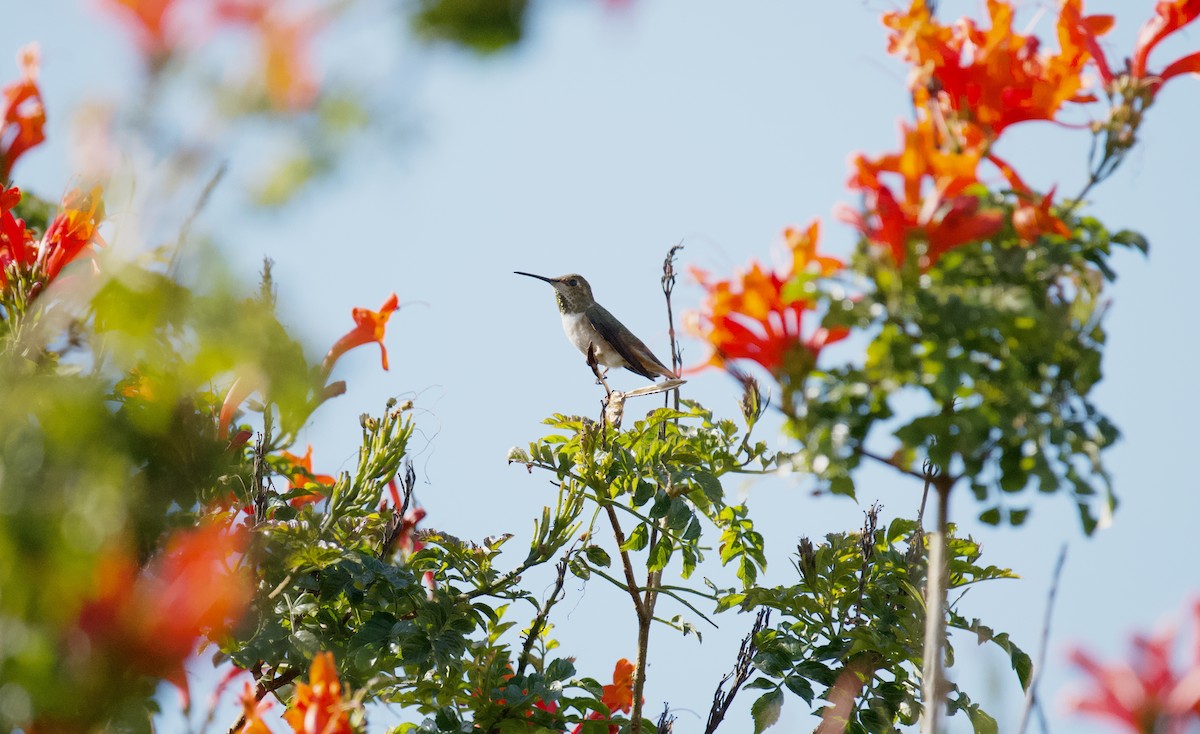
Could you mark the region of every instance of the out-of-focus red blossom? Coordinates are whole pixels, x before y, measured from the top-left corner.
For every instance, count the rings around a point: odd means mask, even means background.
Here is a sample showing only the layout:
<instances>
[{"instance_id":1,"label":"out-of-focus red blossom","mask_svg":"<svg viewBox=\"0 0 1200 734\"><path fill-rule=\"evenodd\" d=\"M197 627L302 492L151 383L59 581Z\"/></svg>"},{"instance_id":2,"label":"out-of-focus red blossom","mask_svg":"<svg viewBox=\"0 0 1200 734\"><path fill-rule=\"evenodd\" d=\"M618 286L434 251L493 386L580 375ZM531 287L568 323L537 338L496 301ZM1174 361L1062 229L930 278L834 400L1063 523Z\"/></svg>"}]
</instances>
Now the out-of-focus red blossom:
<instances>
[{"instance_id":1,"label":"out-of-focus red blossom","mask_svg":"<svg viewBox=\"0 0 1200 734\"><path fill-rule=\"evenodd\" d=\"M692 268L692 275L708 293L701 312L689 314L688 329L712 347L712 354L705 366L721 367L731 360L746 359L756 362L778 377L782 376L800 350L807 352L806 361L814 360L825 345L845 338L847 331L817 328L806 338L802 337L804 314L813 308L812 302L802 297L784 297L785 286L795 278L827 276L844 266L834 258L817 255L818 226L815 222L804 229L788 228L784 234L791 253L791 267L779 273L763 269L757 262L752 262L749 269L736 273L732 279L712 280L704 271Z\"/></svg>"},{"instance_id":2,"label":"out-of-focus red blossom","mask_svg":"<svg viewBox=\"0 0 1200 734\"><path fill-rule=\"evenodd\" d=\"M38 268L47 282L56 278L63 268L95 244L104 244L97 231L103 212L100 188L96 187L85 193L74 189L65 196L55 217L40 240L34 239L22 220L16 218L11 211L21 199L21 192L15 187L5 189L0 183L0 287L7 285L7 271L12 267L28 271Z\"/></svg>"},{"instance_id":3,"label":"out-of-focus red blossom","mask_svg":"<svg viewBox=\"0 0 1200 734\"><path fill-rule=\"evenodd\" d=\"M170 16L178 4L175 0L103 0L103 3L114 10L117 17L127 24L134 34L143 55L153 64L158 64L171 52L176 40L170 37Z\"/></svg>"},{"instance_id":4,"label":"out-of-focus red blossom","mask_svg":"<svg viewBox=\"0 0 1200 734\"><path fill-rule=\"evenodd\" d=\"M603 686L601 702L613 712L619 712L629 713L632 707L633 699L633 680L635 669L633 664L628 660L622 657L615 665L612 684ZM602 713L593 712L588 716L588 720L602 720L606 718ZM617 734L620 727L615 724L609 724L609 734ZM584 730L581 722L572 730L572 734L580 734Z\"/></svg>"},{"instance_id":5,"label":"out-of-focus red blossom","mask_svg":"<svg viewBox=\"0 0 1200 734\"><path fill-rule=\"evenodd\" d=\"M406 558L411 555L423 549L425 544L415 538L416 525L426 516L427 512L422 507L414 507L406 512L401 522L397 540L397 547Z\"/></svg>"},{"instance_id":6,"label":"out-of-focus red blossom","mask_svg":"<svg viewBox=\"0 0 1200 734\"><path fill-rule=\"evenodd\" d=\"M247 534L208 524L172 535L161 555L142 570L129 553L113 552L100 559L95 575L96 589L78 614L77 625L90 639L94 654L101 653L113 664L140 675L171 680L186 696L187 686L183 663L203 634L211 638L222 636L244 611L253 593L250 576L229 565L231 557L245 552Z\"/></svg>"},{"instance_id":7,"label":"out-of-focus red blossom","mask_svg":"<svg viewBox=\"0 0 1200 734\"><path fill-rule=\"evenodd\" d=\"M1069 654L1070 660L1090 677L1093 688L1088 693L1070 698L1067 705L1074 711L1122 725L1133 734L1183 734L1189 725L1200 723L1200 600L1192 604L1193 650L1189 668L1178 674L1172 664L1172 649L1175 645L1175 633L1171 629L1152 637L1134 635L1130 659L1106 666L1081 649L1074 649Z\"/></svg>"},{"instance_id":8,"label":"out-of-focus red blossom","mask_svg":"<svg viewBox=\"0 0 1200 734\"><path fill-rule=\"evenodd\" d=\"M7 274L11 268L27 269L32 267L36 260L37 253L36 246L23 220L16 218L12 211L21 199L21 192L16 187L6 188L0 181L0 288L7 286L8 278Z\"/></svg>"},{"instance_id":9,"label":"out-of-focus red blossom","mask_svg":"<svg viewBox=\"0 0 1200 734\"><path fill-rule=\"evenodd\" d=\"M259 700L256 695L255 687L250 681L246 681L240 700L242 704L245 723L238 734L273 734L271 730L262 719L262 715L272 707L271 701Z\"/></svg>"},{"instance_id":10,"label":"out-of-focus red blossom","mask_svg":"<svg viewBox=\"0 0 1200 734\"><path fill-rule=\"evenodd\" d=\"M299 509L305 505L318 502L326 496L323 492L317 491L314 487L330 488L337 482L333 476L313 473L312 460L313 447L308 444L306 454L302 457L286 452L282 452L282 457L293 464L299 471L295 471L291 476L288 490L305 489L309 494L292 498L289 502L294 509Z\"/></svg>"},{"instance_id":11,"label":"out-of-focus red blossom","mask_svg":"<svg viewBox=\"0 0 1200 734\"><path fill-rule=\"evenodd\" d=\"M72 261L94 244L104 244L96 231L104 213L100 186L96 186L86 192L76 189L70 190L63 199L58 213L48 226L40 247L44 273L50 281L57 276L63 267Z\"/></svg>"},{"instance_id":12,"label":"out-of-focus red blossom","mask_svg":"<svg viewBox=\"0 0 1200 734\"><path fill-rule=\"evenodd\" d=\"M1011 166L1003 160L994 156L989 157L1001 171L1020 200L1014 211L1012 219L1014 229L1023 244L1030 245L1043 235L1053 234L1068 238L1072 231L1064 222L1051 212L1056 187L1052 187L1045 195L1038 194L1030 189Z\"/></svg>"},{"instance_id":13,"label":"out-of-focus red blossom","mask_svg":"<svg viewBox=\"0 0 1200 734\"><path fill-rule=\"evenodd\" d=\"M343 690L337 675L333 654L329 652L320 652L313 658L310 668L308 683L297 683L295 697L291 706L284 714L284 718L291 726L296 734L352 734L346 706L343 702Z\"/></svg>"},{"instance_id":14,"label":"out-of-focus red blossom","mask_svg":"<svg viewBox=\"0 0 1200 734\"><path fill-rule=\"evenodd\" d=\"M392 313L398 309L398 296L394 293L385 301L378 312L359 307L351 310L356 326L333 345L323 360L323 370L327 375L341 355L353 348L371 343L378 343L381 350L382 368L388 371L388 361L386 348L383 343L386 325Z\"/></svg>"},{"instance_id":15,"label":"out-of-focus red blossom","mask_svg":"<svg viewBox=\"0 0 1200 734\"><path fill-rule=\"evenodd\" d=\"M19 50L18 59L22 74L22 79L3 87L3 115L0 119L0 187L8 181L14 164L18 158L31 148L44 141L45 110L37 81L39 66L39 48L37 44L30 44Z\"/></svg>"},{"instance_id":16,"label":"out-of-focus red blossom","mask_svg":"<svg viewBox=\"0 0 1200 734\"><path fill-rule=\"evenodd\" d=\"M214 5L214 12L219 22L248 26L257 36L259 41L265 87L268 98L275 109L296 111L309 108L316 98L319 87L309 59L312 37L324 21L317 15L286 15L278 0L221 0Z\"/></svg>"},{"instance_id":17,"label":"out-of-focus red blossom","mask_svg":"<svg viewBox=\"0 0 1200 734\"><path fill-rule=\"evenodd\" d=\"M1154 75L1149 73L1147 64L1149 55L1162 40L1200 17L1200 0L1162 0L1155 6L1155 14L1142 28L1137 39L1130 67L1130 75L1134 81L1149 80L1154 91L1164 83L1173 77L1186 73L1200 73L1200 52L1192 53L1177 60L1165 67L1161 73Z\"/></svg>"},{"instance_id":18,"label":"out-of-focus red blossom","mask_svg":"<svg viewBox=\"0 0 1200 734\"><path fill-rule=\"evenodd\" d=\"M999 212L982 209L977 197L967 192L968 188L979 184L977 173L986 142L977 134L960 141L948 141L935 127L931 119L923 118L914 126L902 126L903 150L872 159L858 153L851 161L853 172L848 182L850 187L863 193L865 213L842 206L837 209L837 216L858 229L870 241L887 249L898 266L905 262L910 238L925 240L926 247L921 264L922 269L928 269L946 252L956 247L991 236L1003 227L1003 218ZM884 176L895 179L904 195L898 200Z\"/></svg>"},{"instance_id":19,"label":"out-of-focus red blossom","mask_svg":"<svg viewBox=\"0 0 1200 734\"><path fill-rule=\"evenodd\" d=\"M1092 57L1091 46L1079 31L1086 28L1093 38L1111 27L1110 16L1079 17L1080 0L1064 0L1057 26L1060 51L1056 54L1042 52L1039 38L1013 32L1014 9L1005 0L988 0L989 28L982 28L971 19L961 19L951 26L940 25L923 0L915 0L906 12L885 13L883 23L894 31L889 38L889 51L908 60L915 69L910 81L914 102L921 108L932 102L958 119L972 123L993 139L1010 125L1029 120L1053 120L1065 102L1092 101L1082 93L1084 68Z\"/></svg>"}]
</instances>

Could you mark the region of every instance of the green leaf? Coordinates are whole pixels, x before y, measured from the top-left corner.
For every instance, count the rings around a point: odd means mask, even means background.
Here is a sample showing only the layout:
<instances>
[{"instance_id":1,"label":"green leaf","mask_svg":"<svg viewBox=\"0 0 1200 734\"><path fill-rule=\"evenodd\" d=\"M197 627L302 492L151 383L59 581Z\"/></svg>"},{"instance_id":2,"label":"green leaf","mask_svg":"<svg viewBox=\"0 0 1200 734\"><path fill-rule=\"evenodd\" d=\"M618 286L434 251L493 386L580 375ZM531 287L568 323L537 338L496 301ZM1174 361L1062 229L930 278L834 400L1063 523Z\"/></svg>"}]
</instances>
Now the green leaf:
<instances>
[{"instance_id":1,"label":"green leaf","mask_svg":"<svg viewBox=\"0 0 1200 734\"><path fill-rule=\"evenodd\" d=\"M979 708L971 707L966 710L973 726L974 734L998 734L998 724L991 716Z\"/></svg>"},{"instance_id":2,"label":"green leaf","mask_svg":"<svg viewBox=\"0 0 1200 734\"><path fill-rule=\"evenodd\" d=\"M784 680L784 684L790 691L804 700L807 704L811 705L814 695L813 689L810 683L804 678L798 675L789 675Z\"/></svg>"},{"instance_id":3,"label":"green leaf","mask_svg":"<svg viewBox=\"0 0 1200 734\"><path fill-rule=\"evenodd\" d=\"M621 551L638 551L644 549L648 543L648 532L644 524L639 524L633 529L623 545L621 547Z\"/></svg>"},{"instance_id":4,"label":"green leaf","mask_svg":"<svg viewBox=\"0 0 1200 734\"><path fill-rule=\"evenodd\" d=\"M602 548L595 545L589 545L583 550L589 562L595 566L606 568L611 565L611 556Z\"/></svg>"},{"instance_id":5,"label":"green leaf","mask_svg":"<svg viewBox=\"0 0 1200 734\"><path fill-rule=\"evenodd\" d=\"M781 689L776 689L765 694L754 701L751 707L751 712L754 723L754 734L759 734L779 721L784 699Z\"/></svg>"}]
</instances>

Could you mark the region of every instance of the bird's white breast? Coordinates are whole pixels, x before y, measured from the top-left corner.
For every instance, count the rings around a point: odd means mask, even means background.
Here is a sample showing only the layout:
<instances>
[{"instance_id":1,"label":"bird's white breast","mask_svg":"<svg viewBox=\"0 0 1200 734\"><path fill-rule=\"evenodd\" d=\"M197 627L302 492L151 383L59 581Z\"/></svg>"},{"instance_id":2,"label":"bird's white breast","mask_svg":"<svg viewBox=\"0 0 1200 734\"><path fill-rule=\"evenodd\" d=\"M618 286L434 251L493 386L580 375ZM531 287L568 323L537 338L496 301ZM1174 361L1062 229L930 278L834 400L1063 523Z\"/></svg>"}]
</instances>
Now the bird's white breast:
<instances>
[{"instance_id":1,"label":"bird's white breast","mask_svg":"<svg viewBox=\"0 0 1200 734\"><path fill-rule=\"evenodd\" d=\"M625 366L625 360L595 331L586 315L581 313L562 313L561 317L564 331L569 340L586 356L589 344L594 344L597 362L601 365L607 367L620 367Z\"/></svg>"}]
</instances>

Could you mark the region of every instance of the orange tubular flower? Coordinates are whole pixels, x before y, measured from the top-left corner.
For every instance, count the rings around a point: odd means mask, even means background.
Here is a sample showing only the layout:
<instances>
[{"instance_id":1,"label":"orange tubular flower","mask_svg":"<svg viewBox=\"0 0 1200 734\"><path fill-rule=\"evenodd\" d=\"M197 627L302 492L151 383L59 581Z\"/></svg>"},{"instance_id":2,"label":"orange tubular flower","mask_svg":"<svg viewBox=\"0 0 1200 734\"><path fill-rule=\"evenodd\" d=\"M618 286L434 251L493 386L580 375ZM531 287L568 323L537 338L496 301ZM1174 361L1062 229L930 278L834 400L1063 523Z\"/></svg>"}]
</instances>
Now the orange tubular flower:
<instances>
[{"instance_id":1,"label":"orange tubular flower","mask_svg":"<svg viewBox=\"0 0 1200 734\"><path fill-rule=\"evenodd\" d=\"M290 479L289 490L302 489L308 490L309 494L292 498L289 503L297 510L305 505L318 502L326 496L323 492L316 491L313 487L330 488L336 483L336 479L329 475L318 475L313 473L312 462L313 447L308 445L306 453L302 458L287 452L282 452L282 456L297 468L304 471L295 471Z\"/></svg>"},{"instance_id":2,"label":"orange tubular flower","mask_svg":"<svg viewBox=\"0 0 1200 734\"><path fill-rule=\"evenodd\" d=\"M14 164L18 158L31 148L44 141L45 112L37 80L39 65L39 49L37 44L29 44L20 50L18 58L22 73L22 80L4 87L0 121L0 186L8 181Z\"/></svg>"},{"instance_id":3,"label":"orange tubular flower","mask_svg":"<svg viewBox=\"0 0 1200 734\"><path fill-rule=\"evenodd\" d=\"M382 366L384 370L388 370L388 361L386 347L382 344L386 325L392 313L398 309L398 297L394 292L384 303L377 313L364 308L354 308L352 314L356 326L333 345L323 360L323 370L327 375L341 355L353 348L374 342L379 344L381 350Z\"/></svg>"},{"instance_id":4,"label":"orange tubular flower","mask_svg":"<svg viewBox=\"0 0 1200 734\"><path fill-rule=\"evenodd\" d=\"M628 713L632 710L633 696L633 688L634 666L628 659L623 658L618 660L614 669L612 684L603 686L601 702L613 712L623 712ZM604 720L604 716L598 712L594 712L588 716L588 720ZM609 724L609 734L617 734L619 726L615 724ZM572 734L580 734L583 730L582 722L572 730Z\"/></svg>"},{"instance_id":5,"label":"orange tubular flower","mask_svg":"<svg viewBox=\"0 0 1200 734\"><path fill-rule=\"evenodd\" d=\"M907 13L894 12L884 15L884 24L894 31L889 40L889 51L907 59L917 71L912 83L913 100L921 107L933 101L957 119L979 126L992 140L1011 124L1031 120L1053 120L1065 102L1091 101L1081 95L1083 69L1092 57L1092 44L1086 43L1079 30L1086 27L1096 36L1112 24L1106 16L1078 18L1079 0L1064 0L1058 23L1059 54L1040 53L1040 39L1013 32L1013 8L1006 0L988 0L990 28L981 28L973 21L965 18L949 28L938 23L923 0L914 0Z\"/></svg>"},{"instance_id":6,"label":"orange tubular flower","mask_svg":"<svg viewBox=\"0 0 1200 734\"><path fill-rule=\"evenodd\" d=\"M310 666L309 683L296 683L296 695L291 707L284 713L284 717L296 734L351 734L352 730L343 700L342 686L338 678L332 652L321 652L314 657Z\"/></svg>"},{"instance_id":7,"label":"orange tubular flower","mask_svg":"<svg viewBox=\"0 0 1200 734\"><path fill-rule=\"evenodd\" d=\"M6 188L0 181L0 288L7 286L7 274L11 267L25 269L32 267L36 259L36 245L32 240L23 220L18 219L12 214L12 210L21 200L21 192L16 187Z\"/></svg>"},{"instance_id":8,"label":"orange tubular flower","mask_svg":"<svg viewBox=\"0 0 1200 734\"><path fill-rule=\"evenodd\" d=\"M815 222L804 230L790 228L784 232L793 255L790 272L779 273L764 271L758 263L752 263L750 269L729 280L710 281L704 272L693 269L693 275L709 293L701 314L694 314L689 328L712 346L713 354L708 364L721 367L730 360L747 359L756 362L778 377L794 369L797 363L810 366L823 346L847 336L845 331L830 332L822 328L816 330L806 339L801 337L804 313L812 309L812 302L801 297L784 297L785 287L794 280L830 275L842 267L840 260L816 255L818 228Z\"/></svg>"},{"instance_id":9,"label":"orange tubular flower","mask_svg":"<svg viewBox=\"0 0 1200 734\"><path fill-rule=\"evenodd\" d=\"M229 558L245 551L246 536L242 533L231 533L214 524L175 533L160 556L142 571L131 554L112 554L101 561L96 571L96 591L79 613L78 626L91 640L93 654L101 653L121 667L141 675L170 680L186 693L187 687L183 663L202 634L212 638L222 635L244 611L253 593L250 577L228 566Z\"/></svg>"},{"instance_id":10,"label":"orange tubular flower","mask_svg":"<svg viewBox=\"0 0 1200 734\"><path fill-rule=\"evenodd\" d=\"M1187 25L1200 16L1200 0L1163 0L1157 3L1154 16L1140 31L1135 47L1130 67L1130 76L1136 81L1152 78L1151 89L1155 91L1170 78L1186 73L1200 73L1200 52L1193 53L1171 63L1158 75L1149 75L1147 65L1149 55L1163 39Z\"/></svg>"},{"instance_id":11,"label":"orange tubular flower","mask_svg":"<svg viewBox=\"0 0 1200 734\"><path fill-rule=\"evenodd\" d=\"M41 257L47 280L55 279L63 267L74 260L93 244L103 244L96 230L104 215L100 186L85 193L77 189L70 191L63 199L59 212L49 225L41 243Z\"/></svg>"},{"instance_id":12,"label":"orange tubular flower","mask_svg":"<svg viewBox=\"0 0 1200 734\"><path fill-rule=\"evenodd\" d=\"M897 265L905 263L910 238L916 237L925 241L926 247L921 265L922 269L930 267L946 252L958 246L989 237L1002 229L1003 220L999 212L981 211L978 198L966 192L970 187L978 185L977 169L982 158L984 142L978 134L970 134L968 144L951 146L937 133L931 120L923 118L914 127L902 126L904 149L899 153L886 155L873 160L859 154L851 161L854 171L848 183L849 187L863 192L865 214L839 206L838 217L859 229L869 240L888 249ZM891 188L883 180L884 175L896 178L903 189L903 199L897 199Z\"/></svg>"},{"instance_id":13,"label":"orange tubular flower","mask_svg":"<svg viewBox=\"0 0 1200 734\"><path fill-rule=\"evenodd\" d=\"M271 708L271 702L257 699L255 687L250 681L246 681L240 699L243 706L243 715L245 723L238 734L273 734L262 718L263 714Z\"/></svg>"}]
</instances>

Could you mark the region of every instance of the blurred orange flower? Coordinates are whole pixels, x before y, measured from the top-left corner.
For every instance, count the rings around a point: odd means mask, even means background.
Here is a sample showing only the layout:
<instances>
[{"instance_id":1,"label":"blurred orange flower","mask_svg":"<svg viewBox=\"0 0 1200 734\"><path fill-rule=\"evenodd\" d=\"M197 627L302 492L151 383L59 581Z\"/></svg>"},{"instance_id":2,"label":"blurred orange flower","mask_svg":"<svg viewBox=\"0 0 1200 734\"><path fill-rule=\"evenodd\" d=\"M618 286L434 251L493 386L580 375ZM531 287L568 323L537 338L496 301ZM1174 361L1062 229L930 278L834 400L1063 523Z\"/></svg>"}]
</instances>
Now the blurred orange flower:
<instances>
[{"instance_id":1,"label":"blurred orange flower","mask_svg":"<svg viewBox=\"0 0 1200 734\"><path fill-rule=\"evenodd\" d=\"M803 317L814 306L810 300L789 291L806 279L830 275L844 266L839 260L816 254L819 227L815 222L804 230L789 228L784 234L792 255L791 268L781 273L765 270L756 262L747 270L727 280L711 280L705 272L693 268L692 274L709 293L700 313L689 315L689 331L709 343L713 350L708 365L723 366L730 360L745 359L756 362L778 377L791 370L798 358L810 365L824 345L845 338L845 330L828 331L819 327L807 338L802 338Z\"/></svg>"},{"instance_id":2,"label":"blurred orange flower","mask_svg":"<svg viewBox=\"0 0 1200 734\"><path fill-rule=\"evenodd\" d=\"M262 715L273 705L268 701L258 699L254 685L247 680L240 698L243 708L244 724L238 734L273 734L271 730L262 719Z\"/></svg>"},{"instance_id":3,"label":"blurred orange flower","mask_svg":"<svg viewBox=\"0 0 1200 734\"><path fill-rule=\"evenodd\" d=\"M169 38L169 17L176 4L175 0L102 0L115 11L117 16L131 28L144 56L154 64L160 63L171 51L175 40Z\"/></svg>"},{"instance_id":4,"label":"blurred orange flower","mask_svg":"<svg viewBox=\"0 0 1200 734\"><path fill-rule=\"evenodd\" d=\"M39 66L39 48L37 44L30 44L19 50L18 59L22 74L21 80L3 87L0 123L0 186L8 182L13 166L19 157L31 148L44 141L45 112L37 81Z\"/></svg>"},{"instance_id":5,"label":"blurred orange flower","mask_svg":"<svg viewBox=\"0 0 1200 734\"><path fill-rule=\"evenodd\" d=\"M353 348L374 342L379 344L381 350L382 368L388 371L388 361L386 347L382 344L386 325L392 313L398 309L398 297L394 292L384 303L378 312L372 311L365 308L353 308L352 313L356 326L333 345L323 360L323 370L327 374L331 371L334 364L343 354Z\"/></svg>"},{"instance_id":6,"label":"blurred orange flower","mask_svg":"<svg viewBox=\"0 0 1200 734\"><path fill-rule=\"evenodd\" d=\"M42 240L41 253L45 275L50 281L57 276L63 267L74 260L91 245L103 243L97 232L98 225L104 216L101 188L97 186L86 192L76 189L69 192L63 199L58 213L49 225Z\"/></svg>"},{"instance_id":7,"label":"blurred orange flower","mask_svg":"<svg viewBox=\"0 0 1200 734\"><path fill-rule=\"evenodd\" d=\"M292 498L289 502L294 508L299 509L306 504L315 503L323 499L326 495L322 492L316 491L315 487L330 488L337 482L334 476L313 474L312 459L313 447L309 444L306 453L302 458L288 452L281 452L282 457L303 471L294 471L290 479L289 490L302 489L308 490L309 494Z\"/></svg>"},{"instance_id":8,"label":"blurred orange flower","mask_svg":"<svg viewBox=\"0 0 1200 734\"><path fill-rule=\"evenodd\" d=\"M1059 218L1051 212L1056 187L1052 187L1045 195L1038 194L1029 188L1010 165L995 156L990 157L1006 178L1019 200L1012 217L1013 227L1022 243L1026 245L1031 244L1043 235L1052 234L1067 237L1071 234L1070 228Z\"/></svg>"},{"instance_id":9,"label":"blurred orange flower","mask_svg":"<svg viewBox=\"0 0 1200 734\"><path fill-rule=\"evenodd\" d=\"M932 102L954 118L976 125L992 140L1010 125L1029 120L1053 120L1065 102L1092 100L1082 95L1084 67L1092 57L1091 46L1079 33L1080 26L1089 29L1094 38L1112 25L1110 16L1079 17L1080 0L1064 0L1058 22L1059 53L1042 52L1040 39L1013 32L1013 6L1004 0L987 0L990 27L982 28L970 19L961 19L952 26L940 25L924 0L914 0L907 12L891 12L884 15L884 24L894 31L889 39L889 51L906 59L915 69L910 83L914 101L921 108Z\"/></svg>"},{"instance_id":10,"label":"blurred orange flower","mask_svg":"<svg viewBox=\"0 0 1200 734\"><path fill-rule=\"evenodd\" d=\"M319 90L315 74L309 61L311 38L323 21L316 15L285 15L276 0L220 0L215 6L215 13L220 22L247 25L257 35L262 59L262 69L267 97L275 109L296 111L310 108Z\"/></svg>"},{"instance_id":11,"label":"blurred orange flower","mask_svg":"<svg viewBox=\"0 0 1200 734\"><path fill-rule=\"evenodd\" d=\"M146 568L140 570L132 554L111 553L100 560L95 574L96 588L78 615L78 626L91 640L94 652L101 652L109 661L136 674L170 680L186 693L187 687L183 663L203 634L211 639L223 635L244 611L254 591L248 575L229 566L230 557L244 552L247 539L243 532L229 532L217 525L203 525L195 529L178 532L171 537L162 553Z\"/></svg>"},{"instance_id":12,"label":"blurred orange flower","mask_svg":"<svg viewBox=\"0 0 1200 734\"><path fill-rule=\"evenodd\" d=\"M21 199L21 191L15 187L7 188L0 181L0 288L7 286L7 274L10 268L30 269L36 260L36 245L25 226L24 221L15 217L12 211Z\"/></svg>"},{"instance_id":13,"label":"blurred orange flower","mask_svg":"<svg viewBox=\"0 0 1200 734\"><path fill-rule=\"evenodd\" d=\"M342 686L338 678L332 652L321 652L314 657L311 664L308 683L297 683L295 697L291 707L284 713L284 717L296 734L351 734L352 730L343 700Z\"/></svg>"},{"instance_id":14,"label":"blurred orange flower","mask_svg":"<svg viewBox=\"0 0 1200 734\"><path fill-rule=\"evenodd\" d=\"M979 185L977 169L984 156L984 142L981 136L972 134L965 140L952 140L939 133L930 119L925 116L913 126L902 126L903 150L872 159L858 153L852 160L853 172L847 185L863 193L865 212L859 212L844 206L838 208L838 217L854 226L870 241L888 249L897 265L905 263L910 238L916 238L926 244L921 263L921 269L928 269L946 252L961 245L991 236L1001 229L1004 221L999 212L982 210L978 197L967 192L970 187ZM902 200L897 198L883 176L894 178L904 194Z\"/></svg>"},{"instance_id":15,"label":"blurred orange flower","mask_svg":"<svg viewBox=\"0 0 1200 734\"><path fill-rule=\"evenodd\" d=\"M1148 74L1148 56L1163 39L1187 25L1200 16L1200 0L1162 0L1155 6L1155 14L1142 28L1138 36L1130 66L1130 75L1135 80L1152 79L1151 87L1155 90L1169 79L1184 73L1200 73L1200 52L1190 54L1171 63L1160 73L1156 75Z\"/></svg>"}]
</instances>

